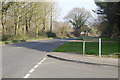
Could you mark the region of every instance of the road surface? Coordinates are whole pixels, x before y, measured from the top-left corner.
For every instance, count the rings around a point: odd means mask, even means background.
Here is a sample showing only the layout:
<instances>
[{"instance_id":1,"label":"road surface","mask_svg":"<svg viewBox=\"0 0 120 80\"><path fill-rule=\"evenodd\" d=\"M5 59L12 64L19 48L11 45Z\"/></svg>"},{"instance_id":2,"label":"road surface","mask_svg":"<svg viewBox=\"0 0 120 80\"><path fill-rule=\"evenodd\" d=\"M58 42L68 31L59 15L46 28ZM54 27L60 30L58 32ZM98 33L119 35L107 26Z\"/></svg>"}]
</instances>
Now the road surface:
<instances>
[{"instance_id":1,"label":"road surface","mask_svg":"<svg viewBox=\"0 0 120 80\"><path fill-rule=\"evenodd\" d=\"M114 67L98 66L93 65L81 64L64 61L57 60L49 57L47 57L47 53L51 51L60 45L61 45L69 40L69 39L52 39L48 40L42 40L26 42L18 43L3 45L2 48L2 77L5 78L86 78L90 77L95 78L117 78L118 76L118 68Z\"/></svg>"}]
</instances>

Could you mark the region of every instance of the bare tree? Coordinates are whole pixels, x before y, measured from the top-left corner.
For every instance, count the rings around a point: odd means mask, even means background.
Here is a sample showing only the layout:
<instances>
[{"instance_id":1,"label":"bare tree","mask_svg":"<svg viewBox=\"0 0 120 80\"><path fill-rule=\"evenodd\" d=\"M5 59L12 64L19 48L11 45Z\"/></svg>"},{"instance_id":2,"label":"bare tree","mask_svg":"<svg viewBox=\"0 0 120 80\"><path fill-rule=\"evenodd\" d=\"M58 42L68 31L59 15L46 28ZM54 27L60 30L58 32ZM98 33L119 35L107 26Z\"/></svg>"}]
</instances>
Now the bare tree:
<instances>
[{"instance_id":1,"label":"bare tree","mask_svg":"<svg viewBox=\"0 0 120 80\"><path fill-rule=\"evenodd\" d=\"M58 15L57 11L58 9L55 2L51 2L51 6L50 17L50 32L52 32L53 25L53 21L57 18L55 17L58 17L57 13Z\"/></svg>"},{"instance_id":2,"label":"bare tree","mask_svg":"<svg viewBox=\"0 0 120 80\"><path fill-rule=\"evenodd\" d=\"M56 12L57 6L56 8L55 2L49 2L45 1L47 2L31 2L33 3L29 2L2 2L2 6L0 13L1 11L0 18L0 23L1 25L0 32L1 30L3 35L4 33L4 36L9 36L9 35L14 37L15 36L20 36L18 35L26 36L30 36L35 37L39 35L40 31L45 32L49 31L48 30L52 31L52 23L54 19Z\"/></svg>"},{"instance_id":3,"label":"bare tree","mask_svg":"<svg viewBox=\"0 0 120 80\"><path fill-rule=\"evenodd\" d=\"M53 32L56 33L57 36L61 38L66 37L71 37L72 34L70 33L73 32L73 28L70 28L72 27L68 24L70 23L64 22L60 22L54 21L53 24Z\"/></svg>"},{"instance_id":4,"label":"bare tree","mask_svg":"<svg viewBox=\"0 0 120 80\"><path fill-rule=\"evenodd\" d=\"M74 29L76 29L76 31L78 35L76 36L79 36L80 32L80 28L85 25L87 21L91 16L90 12L84 8L73 8L68 14L68 15L63 18L68 21L73 25Z\"/></svg>"},{"instance_id":5,"label":"bare tree","mask_svg":"<svg viewBox=\"0 0 120 80\"><path fill-rule=\"evenodd\" d=\"M91 16L90 12L88 11L84 8L73 8L68 14L66 17L63 17L70 22L71 24L72 22L72 24L75 28L80 29L86 22Z\"/></svg>"}]
</instances>

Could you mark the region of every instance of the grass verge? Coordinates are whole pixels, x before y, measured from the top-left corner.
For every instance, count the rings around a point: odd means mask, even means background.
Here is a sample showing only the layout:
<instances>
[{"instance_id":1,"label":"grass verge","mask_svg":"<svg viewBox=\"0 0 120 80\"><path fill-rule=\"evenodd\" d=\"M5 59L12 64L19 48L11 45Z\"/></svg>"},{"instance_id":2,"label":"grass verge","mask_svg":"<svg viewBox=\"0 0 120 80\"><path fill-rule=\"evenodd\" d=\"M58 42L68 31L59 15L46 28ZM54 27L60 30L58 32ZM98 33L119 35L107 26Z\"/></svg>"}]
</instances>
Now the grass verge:
<instances>
[{"instance_id":1,"label":"grass verge","mask_svg":"<svg viewBox=\"0 0 120 80\"><path fill-rule=\"evenodd\" d=\"M12 40L4 41L0 41L0 44L5 44L14 43L21 42L32 41L36 40L49 39L54 39L52 38L42 37L44 38L34 38L23 40Z\"/></svg>"},{"instance_id":2,"label":"grass verge","mask_svg":"<svg viewBox=\"0 0 120 80\"><path fill-rule=\"evenodd\" d=\"M119 40L115 38L101 38L102 41L114 41L112 42L117 41ZM93 38L90 39L100 39L97 37ZM79 38L81 39L76 39L79 40L83 40L83 38Z\"/></svg>"},{"instance_id":3,"label":"grass verge","mask_svg":"<svg viewBox=\"0 0 120 80\"><path fill-rule=\"evenodd\" d=\"M83 52L82 48L83 44L82 42L70 42L66 43L60 46L53 51L54 52L71 52L75 53L82 54ZM117 53L118 53L118 46L116 42L102 42L102 55L105 57L116 57L118 56L114 54ZM96 55L97 57L98 53L98 42L86 42L86 47L85 54L88 55Z\"/></svg>"}]
</instances>

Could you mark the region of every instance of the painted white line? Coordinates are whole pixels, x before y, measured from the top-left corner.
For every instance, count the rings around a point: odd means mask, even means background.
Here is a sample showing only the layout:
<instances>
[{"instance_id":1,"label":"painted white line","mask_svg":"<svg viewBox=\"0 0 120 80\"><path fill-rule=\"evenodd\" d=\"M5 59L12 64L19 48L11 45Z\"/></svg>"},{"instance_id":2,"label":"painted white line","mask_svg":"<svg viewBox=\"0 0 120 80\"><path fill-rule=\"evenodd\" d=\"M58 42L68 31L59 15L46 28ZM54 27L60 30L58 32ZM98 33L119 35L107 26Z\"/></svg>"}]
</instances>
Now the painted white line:
<instances>
[{"instance_id":1,"label":"painted white line","mask_svg":"<svg viewBox=\"0 0 120 80\"><path fill-rule=\"evenodd\" d=\"M34 66L24 77L25 78L30 78L28 77L32 74L30 73L34 73L33 72L40 64L46 60L46 58L45 58L42 60L38 63L36 63L38 64Z\"/></svg>"},{"instance_id":2,"label":"painted white line","mask_svg":"<svg viewBox=\"0 0 120 80\"><path fill-rule=\"evenodd\" d=\"M29 74L27 74L23 77L26 78L27 78L31 75Z\"/></svg>"},{"instance_id":3,"label":"painted white line","mask_svg":"<svg viewBox=\"0 0 120 80\"><path fill-rule=\"evenodd\" d=\"M39 65L43 62L39 62L38 65Z\"/></svg>"},{"instance_id":4,"label":"painted white line","mask_svg":"<svg viewBox=\"0 0 120 80\"><path fill-rule=\"evenodd\" d=\"M16 47L19 48L24 48L22 47Z\"/></svg>"},{"instance_id":5,"label":"painted white line","mask_svg":"<svg viewBox=\"0 0 120 80\"><path fill-rule=\"evenodd\" d=\"M38 63L39 66L45 59L46 61L46 59L45 57L43 60Z\"/></svg>"},{"instance_id":6,"label":"painted white line","mask_svg":"<svg viewBox=\"0 0 120 80\"><path fill-rule=\"evenodd\" d=\"M38 66L39 65L35 65L34 68L37 68Z\"/></svg>"},{"instance_id":7,"label":"painted white line","mask_svg":"<svg viewBox=\"0 0 120 80\"><path fill-rule=\"evenodd\" d=\"M45 57L41 62L41 63L45 60L47 59Z\"/></svg>"},{"instance_id":8,"label":"painted white line","mask_svg":"<svg viewBox=\"0 0 120 80\"><path fill-rule=\"evenodd\" d=\"M31 73L36 69L32 69L28 72Z\"/></svg>"}]
</instances>

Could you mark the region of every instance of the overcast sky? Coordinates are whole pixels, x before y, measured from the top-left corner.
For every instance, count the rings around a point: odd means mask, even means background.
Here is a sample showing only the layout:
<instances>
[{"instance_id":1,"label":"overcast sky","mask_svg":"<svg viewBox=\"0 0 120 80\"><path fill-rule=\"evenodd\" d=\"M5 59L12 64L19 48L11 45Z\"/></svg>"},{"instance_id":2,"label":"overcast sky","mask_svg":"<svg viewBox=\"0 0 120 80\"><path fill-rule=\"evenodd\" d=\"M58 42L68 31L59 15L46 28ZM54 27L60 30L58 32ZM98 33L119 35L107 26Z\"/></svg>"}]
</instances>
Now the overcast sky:
<instances>
[{"instance_id":1,"label":"overcast sky","mask_svg":"<svg viewBox=\"0 0 120 80\"><path fill-rule=\"evenodd\" d=\"M93 14L95 14L91 11L94 10L97 8L97 7L94 2L94 0L54 0L56 1L59 8L60 8L59 21L63 20L63 17L66 16L69 11L76 7L81 8L83 7L88 10Z\"/></svg>"}]
</instances>

